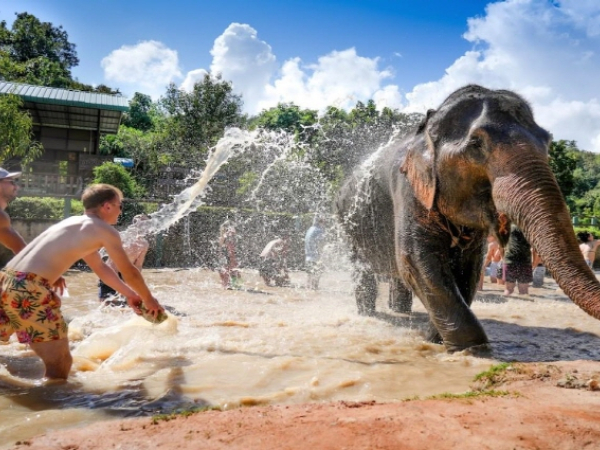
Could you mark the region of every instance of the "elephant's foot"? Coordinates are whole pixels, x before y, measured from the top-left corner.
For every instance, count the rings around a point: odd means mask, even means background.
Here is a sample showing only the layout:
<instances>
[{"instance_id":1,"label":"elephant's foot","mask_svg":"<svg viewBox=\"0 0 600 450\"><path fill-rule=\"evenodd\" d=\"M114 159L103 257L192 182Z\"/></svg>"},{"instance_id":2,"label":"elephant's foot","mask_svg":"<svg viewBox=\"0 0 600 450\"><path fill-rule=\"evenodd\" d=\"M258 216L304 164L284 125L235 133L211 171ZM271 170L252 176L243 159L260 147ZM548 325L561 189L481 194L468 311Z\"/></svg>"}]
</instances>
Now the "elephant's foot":
<instances>
[{"instance_id":1,"label":"elephant's foot","mask_svg":"<svg viewBox=\"0 0 600 450\"><path fill-rule=\"evenodd\" d=\"M425 333L425 339L429 342L437 344L442 344L443 340L440 335L436 328L430 322L428 330Z\"/></svg>"},{"instance_id":2,"label":"elephant's foot","mask_svg":"<svg viewBox=\"0 0 600 450\"><path fill-rule=\"evenodd\" d=\"M492 356L492 349L490 344L487 341L486 343L478 344L466 347L462 346L451 346L445 345L448 352L452 353L460 351L463 351L469 355L477 357L488 358Z\"/></svg>"}]
</instances>

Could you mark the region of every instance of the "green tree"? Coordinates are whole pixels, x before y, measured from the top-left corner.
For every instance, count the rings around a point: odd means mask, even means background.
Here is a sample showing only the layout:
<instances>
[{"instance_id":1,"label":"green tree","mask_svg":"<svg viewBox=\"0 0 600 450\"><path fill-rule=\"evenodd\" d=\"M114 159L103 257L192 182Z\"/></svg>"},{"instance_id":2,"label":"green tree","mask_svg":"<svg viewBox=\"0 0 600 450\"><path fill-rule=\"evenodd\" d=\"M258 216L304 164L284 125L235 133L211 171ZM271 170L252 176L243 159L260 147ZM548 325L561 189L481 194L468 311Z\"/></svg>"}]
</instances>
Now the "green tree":
<instances>
[{"instance_id":1,"label":"green tree","mask_svg":"<svg viewBox=\"0 0 600 450\"><path fill-rule=\"evenodd\" d=\"M0 25L0 46L8 48L13 60L19 62L24 62L41 57L57 63L63 68L68 71L79 64L75 44L69 42L67 33L61 26L57 27L48 22L42 22L36 17L26 12L16 14L16 18L9 33L4 20Z\"/></svg>"},{"instance_id":2,"label":"green tree","mask_svg":"<svg viewBox=\"0 0 600 450\"><path fill-rule=\"evenodd\" d=\"M577 147L576 146L574 141L569 141L561 140L557 142L553 141L551 144L549 150L549 164L556 178L564 198L567 199L571 194L575 186L574 177L574 172L577 166L577 160L572 151Z\"/></svg>"},{"instance_id":3,"label":"green tree","mask_svg":"<svg viewBox=\"0 0 600 450\"><path fill-rule=\"evenodd\" d=\"M34 15L25 12L17 14L10 30L5 21L0 22L0 75L4 80L31 84L96 92L115 94L120 92L104 85L93 86L82 83L72 78L71 69L79 64L75 44L69 42L67 33L61 26L57 27L48 22L42 22Z\"/></svg>"},{"instance_id":4,"label":"green tree","mask_svg":"<svg viewBox=\"0 0 600 450\"><path fill-rule=\"evenodd\" d=\"M379 112L374 102L370 99L366 105L360 101L349 113L333 107L328 108L319 121L319 136L311 154L312 164L320 168L326 175L329 180L337 183L383 144L389 141L392 135L396 133L402 135L413 129L423 119L421 114L406 114L386 108Z\"/></svg>"},{"instance_id":5,"label":"green tree","mask_svg":"<svg viewBox=\"0 0 600 450\"><path fill-rule=\"evenodd\" d=\"M104 183L113 185L121 190L125 198L133 199L141 197L144 191L126 169L122 165L111 162L106 162L98 166L93 169L94 180L93 178L93 183Z\"/></svg>"},{"instance_id":6,"label":"green tree","mask_svg":"<svg viewBox=\"0 0 600 450\"><path fill-rule=\"evenodd\" d=\"M220 75L214 76L207 73L201 81L196 82L191 92L177 89L173 83L169 86L165 96L158 102L165 112L166 118L158 127L158 131L162 137L161 147L160 151L167 157L170 163L187 165L191 167L200 167L206 158L209 148L213 147L223 135L226 128L234 126L239 126L245 121L241 111L243 103L240 96L233 94L231 83L222 80Z\"/></svg>"},{"instance_id":7,"label":"green tree","mask_svg":"<svg viewBox=\"0 0 600 450\"><path fill-rule=\"evenodd\" d=\"M17 96L13 94L0 95L0 163L12 157L21 157L24 165L25 165L41 155L43 149L40 143L33 140L32 124L32 120L28 113L21 109L23 105L22 100Z\"/></svg>"},{"instance_id":8,"label":"green tree","mask_svg":"<svg viewBox=\"0 0 600 450\"><path fill-rule=\"evenodd\" d=\"M311 127L317 123L318 119L317 111L307 109L303 110L292 103L279 103L276 107L264 110L255 118L250 121L250 128L260 127L269 130L282 130L296 134L297 138L300 138L307 128Z\"/></svg>"},{"instance_id":9,"label":"green tree","mask_svg":"<svg viewBox=\"0 0 600 450\"><path fill-rule=\"evenodd\" d=\"M123 125L143 131L147 131L153 129L152 111L155 107L150 96L137 92L136 92L129 104L129 112L125 113L122 121Z\"/></svg>"}]
</instances>

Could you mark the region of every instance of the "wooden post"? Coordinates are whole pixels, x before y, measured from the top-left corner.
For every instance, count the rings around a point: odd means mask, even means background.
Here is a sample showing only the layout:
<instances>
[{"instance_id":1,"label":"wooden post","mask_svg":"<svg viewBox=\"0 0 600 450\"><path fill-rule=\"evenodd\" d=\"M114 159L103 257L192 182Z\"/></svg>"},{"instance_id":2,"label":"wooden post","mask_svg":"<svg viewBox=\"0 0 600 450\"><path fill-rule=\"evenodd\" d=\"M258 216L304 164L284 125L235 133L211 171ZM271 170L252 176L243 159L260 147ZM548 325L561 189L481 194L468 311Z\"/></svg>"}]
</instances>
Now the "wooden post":
<instances>
[{"instance_id":1,"label":"wooden post","mask_svg":"<svg viewBox=\"0 0 600 450\"><path fill-rule=\"evenodd\" d=\"M71 216L71 198L69 197L65 197L64 200L64 214L63 214L65 219Z\"/></svg>"}]
</instances>

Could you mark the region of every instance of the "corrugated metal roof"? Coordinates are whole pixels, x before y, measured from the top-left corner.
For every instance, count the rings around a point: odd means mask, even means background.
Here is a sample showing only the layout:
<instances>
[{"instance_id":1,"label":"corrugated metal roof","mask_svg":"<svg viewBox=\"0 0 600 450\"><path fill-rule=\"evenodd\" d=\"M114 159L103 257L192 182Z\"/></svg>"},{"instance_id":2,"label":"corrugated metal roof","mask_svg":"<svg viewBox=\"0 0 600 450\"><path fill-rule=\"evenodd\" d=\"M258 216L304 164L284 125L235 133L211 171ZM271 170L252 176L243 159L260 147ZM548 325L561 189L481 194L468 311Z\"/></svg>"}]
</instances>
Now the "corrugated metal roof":
<instances>
[{"instance_id":1,"label":"corrugated metal roof","mask_svg":"<svg viewBox=\"0 0 600 450\"><path fill-rule=\"evenodd\" d=\"M95 108L104 110L125 111L129 110L129 105L126 97L118 95L98 93L32 85L2 81L0 81L0 94L7 94L12 93L21 97L25 101L29 101L37 103L53 104L67 106L77 106L87 108Z\"/></svg>"}]
</instances>

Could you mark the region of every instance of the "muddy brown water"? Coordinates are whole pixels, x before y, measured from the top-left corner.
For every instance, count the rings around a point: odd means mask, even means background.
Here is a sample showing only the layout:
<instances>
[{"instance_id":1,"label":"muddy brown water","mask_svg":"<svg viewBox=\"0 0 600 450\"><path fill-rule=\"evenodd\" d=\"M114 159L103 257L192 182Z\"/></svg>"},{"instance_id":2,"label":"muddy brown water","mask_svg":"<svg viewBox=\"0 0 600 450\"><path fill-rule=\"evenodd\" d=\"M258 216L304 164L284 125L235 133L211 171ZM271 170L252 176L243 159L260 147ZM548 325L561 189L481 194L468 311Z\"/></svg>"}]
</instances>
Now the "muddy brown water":
<instances>
[{"instance_id":1,"label":"muddy brown water","mask_svg":"<svg viewBox=\"0 0 600 450\"><path fill-rule=\"evenodd\" d=\"M423 342L422 333L427 316L417 299L411 317L390 312L387 307L387 285L381 284L376 318L357 315L348 274L339 271L324 274L319 292L305 289L306 274L299 272L292 273L293 288L265 287L255 271L243 271L245 290L222 290L216 273L201 269L147 270L143 272L158 300L178 311L163 324L151 325L128 310L98 307L94 274L69 271L67 278L70 297L63 299L63 312L71 320L69 334L75 362L68 383L44 384L39 381L44 371L41 362L27 347L12 340L0 350L0 449L50 430L83 425L112 418L158 414L207 405L229 408L254 405L333 401L337 400L393 402L447 392L458 393L467 391L474 376L501 361L600 360L600 323L580 310L547 277L543 288L531 289L529 296L502 296L501 286L486 284L473 306L492 343L493 352L490 358L475 357L467 353L447 354L441 346Z\"/></svg>"}]
</instances>

